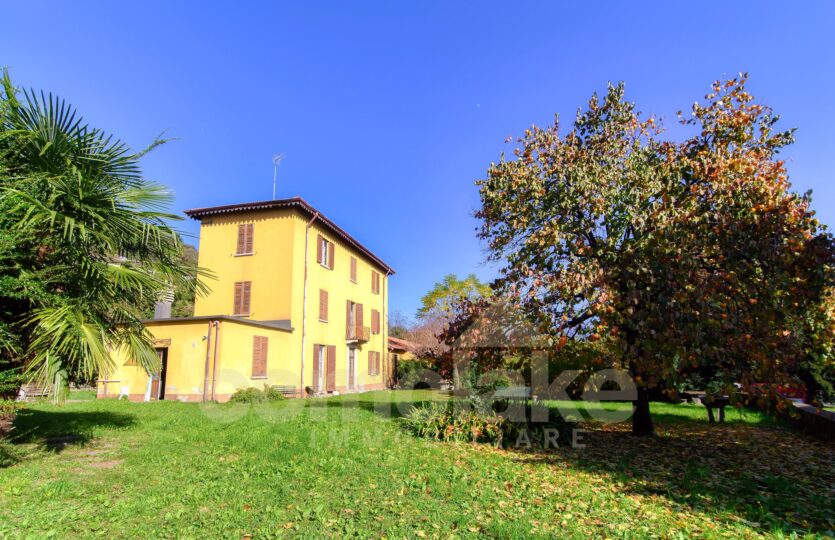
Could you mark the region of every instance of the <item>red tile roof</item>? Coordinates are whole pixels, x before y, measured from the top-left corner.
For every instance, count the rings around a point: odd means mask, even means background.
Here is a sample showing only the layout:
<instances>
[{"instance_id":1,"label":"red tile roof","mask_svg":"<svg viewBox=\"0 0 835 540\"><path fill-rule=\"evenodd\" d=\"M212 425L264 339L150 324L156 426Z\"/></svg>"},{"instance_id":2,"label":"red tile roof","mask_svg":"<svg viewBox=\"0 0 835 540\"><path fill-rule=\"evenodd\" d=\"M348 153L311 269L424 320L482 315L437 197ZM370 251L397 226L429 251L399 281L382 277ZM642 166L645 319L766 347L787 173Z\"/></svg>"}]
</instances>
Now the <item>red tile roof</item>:
<instances>
[{"instance_id":1,"label":"red tile roof","mask_svg":"<svg viewBox=\"0 0 835 540\"><path fill-rule=\"evenodd\" d=\"M396 349L408 351L414 353L419 349L418 345L410 341L390 336L389 335L388 340L388 349Z\"/></svg>"}]
</instances>

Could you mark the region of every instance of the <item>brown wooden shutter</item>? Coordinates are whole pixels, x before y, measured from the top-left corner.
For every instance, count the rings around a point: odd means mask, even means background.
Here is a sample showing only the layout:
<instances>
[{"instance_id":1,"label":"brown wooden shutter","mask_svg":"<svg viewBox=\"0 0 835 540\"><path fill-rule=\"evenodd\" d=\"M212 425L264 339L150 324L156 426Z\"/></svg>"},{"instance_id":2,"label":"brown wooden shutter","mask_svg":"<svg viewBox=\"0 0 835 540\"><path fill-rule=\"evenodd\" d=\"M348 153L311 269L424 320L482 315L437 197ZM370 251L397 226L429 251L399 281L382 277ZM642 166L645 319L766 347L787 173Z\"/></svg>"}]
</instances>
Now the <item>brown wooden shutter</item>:
<instances>
[{"instance_id":1,"label":"brown wooden shutter","mask_svg":"<svg viewBox=\"0 0 835 540\"><path fill-rule=\"evenodd\" d=\"M363 305L361 304L356 304L356 317L355 324L358 328L363 326Z\"/></svg>"},{"instance_id":2,"label":"brown wooden shutter","mask_svg":"<svg viewBox=\"0 0 835 540\"><path fill-rule=\"evenodd\" d=\"M253 347L252 370L252 377L266 377L267 373L268 342L268 338L264 336L253 336Z\"/></svg>"},{"instance_id":3,"label":"brown wooden shutter","mask_svg":"<svg viewBox=\"0 0 835 540\"><path fill-rule=\"evenodd\" d=\"M320 390L319 386L319 362L320 350L321 346L317 344L313 344L313 381L312 385L316 390Z\"/></svg>"},{"instance_id":4,"label":"brown wooden shutter","mask_svg":"<svg viewBox=\"0 0 835 540\"><path fill-rule=\"evenodd\" d=\"M247 281L242 283L242 293L241 314L248 315L250 312L251 288L251 281Z\"/></svg>"},{"instance_id":5,"label":"brown wooden shutter","mask_svg":"<svg viewBox=\"0 0 835 540\"><path fill-rule=\"evenodd\" d=\"M327 372L326 391L334 391L336 387L335 382L335 371L336 355L335 346L331 345L327 345L327 367L326 374Z\"/></svg>"},{"instance_id":6,"label":"brown wooden shutter","mask_svg":"<svg viewBox=\"0 0 835 540\"><path fill-rule=\"evenodd\" d=\"M262 337L261 366L261 372L263 376L267 376L268 368L268 358L269 340L267 336Z\"/></svg>"},{"instance_id":7,"label":"brown wooden shutter","mask_svg":"<svg viewBox=\"0 0 835 540\"><path fill-rule=\"evenodd\" d=\"M243 224L239 224L237 232L237 239L236 254L240 254L244 253L246 238L246 226Z\"/></svg>"},{"instance_id":8,"label":"brown wooden shutter","mask_svg":"<svg viewBox=\"0 0 835 540\"><path fill-rule=\"evenodd\" d=\"M253 254L253 237L254 227L251 223L245 225L245 254Z\"/></svg>"},{"instance_id":9,"label":"brown wooden shutter","mask_svg":"<svg viewBox=\"0 0 835 540\"><path fill-rule=\"evenodd\" d=\"M322 247L323 243L323 238L321 235L317 235L317 255L316 262L321 264L322 263L323 255Z\"/></svg>"},{"instance_id":10,"label":"brown wooden shutter","mask_svg":"<svg viewBox=\"0 0 835 540\"><path fill-rule=\"evenodd\" d=\"M334 266L335 246L333 242L329 242L328 259L329 257L328 263L328 267L333 270Z\"/></svg>"},{"instance_id":11,"label":"brown wooden shutter","mask_svg":"<svg viewBox=\"0 0 835 540\"><path fill-rule=\"evenodd\" d=\"M372 351L368 351L368 374L370 375L374 375L374 352Z\"/></svg>"},{"instance_id":12,"label":"brown wooden shutter","mask_svg":"<svg viewBox=\"0 0 835 540\"><path fill-rule=\"evenodd\" d=\"M380 314L378 310L372 309L371 314L371 329L372 333L379 334L380 332Z\"/></svg>"},{"instance_id":13,"label":"brown wooden shutter","mask_svg":"<svg viewBox=\"0 0 835 540\"><path fill-rule=\"evenodd\" d=\"M233 314L240 314L241 307L243 295L243 282L236 282L234 286Z\"/></svg>"},{"instance_id":14,"label":"brown wooden shutter","mask_svg":"<svg viewBox=\"0 0 835 540\"><path fill-rule=\"evenodd\" d=\"M251 368L253 377L257 376L259 370L259 366L261 353L261 347L260 336L253 336L252 364Z\"/></svg>"},{"instance_id":15,"label":"brown wooden shutter","mask_svg":"<svg viewBox=\"0 0 835 540\"><path fill-rule=\"evenodd\" d=\"M351 322L352 307L352 303L349 299L346 303L347 308L346 311L346 337L350 337L352 335Z\"/></svg>"},{"instance_id":16,"label":"brown wooden shutter","mask_svg":"<svg viewBox=\"0 0 835 540\"><path fill-rule=\"evenodd\" d=\"M319 311L319 319L324 321L328 321L328 292L324 290L320 290Z\"/></svg>"},{"instance_id":17,"label":"brown wooden shutter","mask_svg":"<svg viewBox=\"0 0 835 540\"><path fill-rule=\"evenodd\" d=\"M357 260L355 257L351 257L350 262L350 280L354 282L358 281L357 280Z\"/></svg>"},{"instance_id":18,"label":"brown wooden shutter","mask_svg":"<svg viewBox=\"0 0 835 540\"><path fill-rule=\"evenodd\" d=\"M270 356L268 355L270 348L270 338L266 337L263 338L264 344L261 350L261 358L262 358L261 362L262 368L261 372L263 373L265 378L267 375L267 358Z\"/></svg>"}]
</instances>

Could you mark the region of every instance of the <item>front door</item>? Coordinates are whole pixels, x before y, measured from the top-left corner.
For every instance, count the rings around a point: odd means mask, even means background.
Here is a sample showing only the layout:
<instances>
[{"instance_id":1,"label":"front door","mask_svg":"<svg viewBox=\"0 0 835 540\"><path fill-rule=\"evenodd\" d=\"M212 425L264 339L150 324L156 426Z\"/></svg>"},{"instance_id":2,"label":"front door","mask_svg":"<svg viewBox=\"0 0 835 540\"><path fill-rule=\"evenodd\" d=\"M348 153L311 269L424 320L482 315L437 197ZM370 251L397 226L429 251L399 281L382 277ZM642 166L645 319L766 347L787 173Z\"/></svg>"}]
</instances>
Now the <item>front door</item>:
<instances>
[{"instance_id":1,"label":"front door","mask_svg":"<svg viewBox=\"0 0 835 540\"><path fill-rule=\"evenodd\" d=\"M151 374L151 379L150 400L160 400L164 399L166 373L167 371L167 362L168 348L157 348L156 351L160 361L160 369L158 373Z\"/></svg>"},{"instance_id":2,"label":"front door","mask_svg":"<svg viewBox=\"0 0 835 540\"><path fill-rule=\"evenodd\" d=\"M352 348L348 348L348 386L349 390L354 390L356 385L356 349Z\"/></svg>"}]
</instances>

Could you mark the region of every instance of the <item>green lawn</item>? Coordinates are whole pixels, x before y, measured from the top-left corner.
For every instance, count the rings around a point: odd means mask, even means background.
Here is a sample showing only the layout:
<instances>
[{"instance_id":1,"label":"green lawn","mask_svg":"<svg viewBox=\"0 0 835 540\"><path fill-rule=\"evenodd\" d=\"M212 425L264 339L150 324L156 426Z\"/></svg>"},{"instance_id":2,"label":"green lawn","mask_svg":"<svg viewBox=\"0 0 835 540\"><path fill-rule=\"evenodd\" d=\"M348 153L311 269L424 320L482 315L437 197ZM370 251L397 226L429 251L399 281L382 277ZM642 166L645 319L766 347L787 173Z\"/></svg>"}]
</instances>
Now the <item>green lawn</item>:
<instances>
[{"instance_id":1,"label":"green lawn","mask_svg":"<svg viewBox=\"0 0 835 540\"><path fill-rule=\"evenodd\" d=\"M96 391L88 389L75 389L70 391L69 400L76 400L83 401L92 400L96 399Z\"/></svg>"},{"instance_id":2,"label":"green lawn","mask_svg":"<svg viewBox=\"0 0 835 540\"><path fill-rule=\"evenodd\" d=\"M416 439L404 433L390 413L439 396L424 392L380 392L322 400L297 401L254 407L186 404L174 402L134 403L113 400L72 403L59 407L37 402L19 414L12 444L0 442L0 537L156 537L175 538L372 537L376 538L449 537L690 538L788 537L793 533L824 537L834 529L835 447L792 433L759 414L731 411L728 424L709 426L701 406L654 404L660 436L653 441L631 438L628 425L584 424L583 449L532 450L498 450L485 446L445 444Z\"/></svg>"}]
</instances>

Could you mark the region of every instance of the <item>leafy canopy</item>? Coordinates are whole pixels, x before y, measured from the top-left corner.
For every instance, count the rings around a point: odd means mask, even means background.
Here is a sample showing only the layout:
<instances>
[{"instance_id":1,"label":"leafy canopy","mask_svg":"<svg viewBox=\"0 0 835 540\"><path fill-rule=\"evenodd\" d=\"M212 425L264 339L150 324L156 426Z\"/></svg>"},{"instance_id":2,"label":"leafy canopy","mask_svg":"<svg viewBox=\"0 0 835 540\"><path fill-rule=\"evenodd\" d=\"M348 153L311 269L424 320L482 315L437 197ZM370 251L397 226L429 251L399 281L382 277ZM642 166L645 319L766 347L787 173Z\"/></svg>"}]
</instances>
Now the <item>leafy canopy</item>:
<instances>
[{"instance_id":1,"label":"leafy canopy","mask_svg":"<svg viewBox=\"0 0 835 540\"><path fill-rule=\"evenodd\" d=\"M142 152L132 152L125 143L85 123L72 107L54 95L16 90L7 72L3 73L0 101L0 304L0 354L11 360L26 359L28 376L61 387L70 379L89 380L107 373L113 367L112 352L122 347L146 369L155 371L158 362L150 335L140 322L142 308L177 287L202 292L206 287L195 277L200 273L193 265L182 262L180 236L168 223L182 218L167 212L173 197L165 187L143 178L139 158L165 141L158 139Z\"/></svg>"},{"instance_id":2,"label":"leafy canopy","mask_svg":"<svg viewBox=\"0 0 835 540\"><path fill-rule=\"evenodd\" d=\"M796 372L811 339L810 326L818 327L816 340L832 340L832 319L819 315L827 309L815 308L817 325L808 323L811 308L830 301L826 292L833 282L833 239L813 217L809 196L791 192L785 163L777 158L779 151L793 141L793 131L776 131L777 116L745 91L745 76L724 83L716 82L704 103L695 103L690 117L681 121L696 133L682 143L664 139L656 118L642 116L624 97L624 84L611 85L603 98L593 97L566 134L561 136L559 121L546 128L531 127L520 140L513 159L492 164L485 179L478 181L482 205L476 216L483 220L479 236L487 242L493 260L504 263L499 288L521 304L542 329L565 341L563 336L595 340L606 336L643 389L665 385L701 367L727 382L782 381Z\"/></svg>"},{"instance_id":3,"label":"leafy canopy","mask_svg":"<svg viewBox=\"0 0 835 540\"><path fill-rule=\"evenodd\" d=\"M490 296L492 292L489 285L482 283L473 273L460 280L456 274L448 274L421 298L421 306L417 313L417 319L423 319L439 317L445 318L452 314L457 302L466 299L471 299Z\"/></svg>"}]
</instances>

